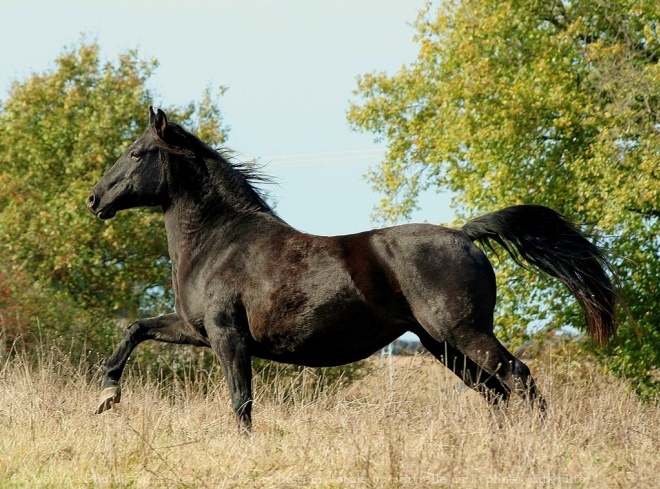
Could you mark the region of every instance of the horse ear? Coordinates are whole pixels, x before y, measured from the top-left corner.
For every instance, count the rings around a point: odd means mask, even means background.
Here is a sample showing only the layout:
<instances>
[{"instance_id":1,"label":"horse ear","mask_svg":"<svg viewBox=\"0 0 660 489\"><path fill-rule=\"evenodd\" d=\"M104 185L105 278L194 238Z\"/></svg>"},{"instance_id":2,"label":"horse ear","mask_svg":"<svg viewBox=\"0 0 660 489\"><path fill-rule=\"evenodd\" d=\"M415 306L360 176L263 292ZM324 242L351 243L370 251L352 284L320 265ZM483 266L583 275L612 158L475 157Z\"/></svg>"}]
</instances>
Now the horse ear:
<instances>
[{"instance_id":1,"label":"horse ear","mask_svg":"<svg viewBox=\"0 0 660 489\"><path fill-rule=\"evenodd\" d=\"M149 108L149 124L152 125L153 125L156 117L156 115L153 109L153 106L150 105Z\"/></svg>"},{"instance_id":2,"label":"horse ear","mask_svg":"<svg viewBox=\"0 0 660 489\"><path fill-rule=\"evenodd\" d=\"M156 132L161 139L165 139L165 137L168 127L168 122L166 114L159 108L151 123L154 128L155 128Z\"/></svg>"}]
</instances>

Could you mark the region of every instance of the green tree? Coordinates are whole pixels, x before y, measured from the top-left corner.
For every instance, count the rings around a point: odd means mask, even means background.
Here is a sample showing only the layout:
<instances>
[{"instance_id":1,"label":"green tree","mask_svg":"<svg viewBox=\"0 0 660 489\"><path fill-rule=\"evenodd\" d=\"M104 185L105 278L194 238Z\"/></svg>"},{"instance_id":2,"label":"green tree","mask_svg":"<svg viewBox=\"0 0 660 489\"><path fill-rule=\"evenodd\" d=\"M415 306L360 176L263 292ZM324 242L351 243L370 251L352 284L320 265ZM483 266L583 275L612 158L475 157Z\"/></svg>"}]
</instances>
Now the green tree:
<instances>
[{"instance_id":1,"label":"green tree","mask_svg":"<svg viewBox=\"0 0 660 489\"><path fill-rule=\"evenodd\" d=\"M601 236L620 275L627 312L621 315L620 339L610 347L608 361L616 372L632 379L638 393L650 396L660 393L660 170L660 4L654 0L587 0L583 2L523 0L496 1L452 0L421 13L416 23L419 52L417 59L392 76L380 72L361 76L356 94L362 99L351 107L348 117L355 129L373 132L389 144L385 160L368 175L375 188L384 195L378 210L380 220L391 222L409 217L421 190L432 188L455 193L454 204L462 218L518 203L545 204L584 224L587 231ZM499 300L497 323L505 340L514 343L524 337L531 321L550 329L567 325L582 327L579 310L558 285L508 266L498 270Z\"/></svg>"},{"instance_id":2,"label":"green tree","mask_svg":"<svg viewBox=\"0 0 660 489\"><path fill-rule=\"evenodd\" d=\"M122 215L106 223L98 221L86 209L86 198L93 185L125 149L144 129L148 121L148 107L155 96L146 86L157 65L157 60L139 60L136 50L121 54L115 63L101 60L99 45L84 42L64 51L51 70L13 83L6 100L0 106L0 274L0 291L4 291L3 328L7 337L19 334L32 319L23 317L17 324L21 327L10 328L9 305L22 304L22 313L38 316L44 331L50 334L57 333L79 340L86 338L90 346L100 346L118 316L132 317L171 308L170 267L162 218L157 210L143 209ZM207 88L199 104L165 108L175 120L181 121L213 144L221 144L226 138L221 116L213 91Z\"/></svg>"}]
</instances>

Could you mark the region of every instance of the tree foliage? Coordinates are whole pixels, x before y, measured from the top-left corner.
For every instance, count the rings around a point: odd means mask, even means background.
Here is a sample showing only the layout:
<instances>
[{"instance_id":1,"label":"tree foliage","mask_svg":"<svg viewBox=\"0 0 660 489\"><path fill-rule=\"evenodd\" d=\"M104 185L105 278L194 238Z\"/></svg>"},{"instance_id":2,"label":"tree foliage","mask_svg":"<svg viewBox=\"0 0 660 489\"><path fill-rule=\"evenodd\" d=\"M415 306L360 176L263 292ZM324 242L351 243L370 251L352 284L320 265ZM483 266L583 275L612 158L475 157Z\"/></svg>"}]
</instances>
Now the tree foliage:
<instances>
[{"instance_id":1,"label":"tree foliage","mask_svg":"<svg viewBox=\"0 0 660 489\"><path fill-rule=\"evenodd\" d=\"M493 1L451 0L421 13L416 23L419 52L417 59L392 76L379 72L361 76L356 94L362 98L349 111L349 119L356 129L372 132L389 144L385 159L369 176L375 188L384 194L378 210L380 220L391 222L409 217L420 191L429 188L454 192L454 205L464 218L518 203L545 204L584 224L587 231L601 236L620 275L627 312L621 315L621 337L608 349L610 366L623 376L632 378L639 393L656 396L660 389L660 103L660 4L654 0L587 0L582 2L522 0ZM498 271L500 301L497 325L511 343L524 336L528 322L551 328L584 325L577 308L558 285L507 266Z\"/></svg>"},{"instance_id":2,"label":"tree foliage","mask_svg":"<svg viewBox=\"0 0 660 489\"><path fill-rule=\"evenodd\" d=\"M84 42L64 51L52 69L13 83L7 98L0 106L0 290L5 340L23 332L32 319L24 315L38 316L46 331L58 329L61 334L82 338L97 346L110 329L102 327L118 316L132 317L171 307L170 268L162 219L157 211L146 209L124 214L106 223L99 222L86 208L86 198L94 184L124 150L144 129L148 121L148 107L155 97L146 85L157 66L157 60L139 60L136 50L123 54L114 62L101 60L99 45ZM212 143L221 144L226 137L214 93L207 89L199 103L180 108L168 107L168 112ZM21 305L14 316L8 312Z\"/></svg>"}]
</instances>

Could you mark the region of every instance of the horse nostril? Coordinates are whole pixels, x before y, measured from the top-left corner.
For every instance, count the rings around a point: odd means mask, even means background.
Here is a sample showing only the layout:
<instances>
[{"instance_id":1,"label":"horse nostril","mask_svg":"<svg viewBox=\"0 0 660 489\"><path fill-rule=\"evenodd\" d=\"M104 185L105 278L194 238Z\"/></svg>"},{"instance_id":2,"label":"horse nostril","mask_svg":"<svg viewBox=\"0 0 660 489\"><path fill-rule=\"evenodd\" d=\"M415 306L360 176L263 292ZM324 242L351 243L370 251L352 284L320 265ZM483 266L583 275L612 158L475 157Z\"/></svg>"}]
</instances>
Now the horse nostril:
<instances>
[{"instance_id":1,"label":"horse nostril","mask_svg":"<svg viewBox=\"0 0 660 489\"><path fill-rule=\"evenodd\" d=\"M96 203L96 197L93 192L88 196L87 203L88 208L93 209Z\"/></svg>"}]
</instances>

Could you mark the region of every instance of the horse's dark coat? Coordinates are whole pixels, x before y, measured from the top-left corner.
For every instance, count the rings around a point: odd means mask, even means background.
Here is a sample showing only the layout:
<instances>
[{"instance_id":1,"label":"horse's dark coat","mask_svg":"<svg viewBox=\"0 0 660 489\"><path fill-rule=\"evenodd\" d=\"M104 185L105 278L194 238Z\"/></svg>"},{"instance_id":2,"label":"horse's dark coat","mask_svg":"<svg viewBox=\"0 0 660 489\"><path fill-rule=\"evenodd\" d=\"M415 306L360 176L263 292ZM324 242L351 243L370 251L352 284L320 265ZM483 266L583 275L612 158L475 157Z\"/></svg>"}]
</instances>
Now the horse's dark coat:
<instances>
[{"instance_id":1,"label":"horse's dark coat","mask_svg":"<svg viewBox=\"0 0 660 489\"><path fill-rule=\"evenodd\" d=\"M127 329L124 338L107 362L100 413L119 400L119 380L132 349L146 339L214 348L226 374L236 415L247 430L251 425L251 356L309 366L339 365L365 358L409 330L417 334L426 348L467 383L495 403L514 390L544 406L526 366L507 351L493 335L493 315L496 293L494 272L484 253L472 241L493 239L512 253L564 282L582 305L590 334L604 342L614 331L614 293L603 267L607 263L600 251L555 211L539 206L514 206L473 220L459 230L425 224L403 225L346 236L324 237L299 233L275 215L251 184L256 175L230 162L176 124L169 123L163 111L150 112L150 126L95 186L88 200L89 210L102 219L112 218L117 211L138 206L159 206L163 209L173 272L176 313L138 321Z\"/></svg>"}]
</instances>

